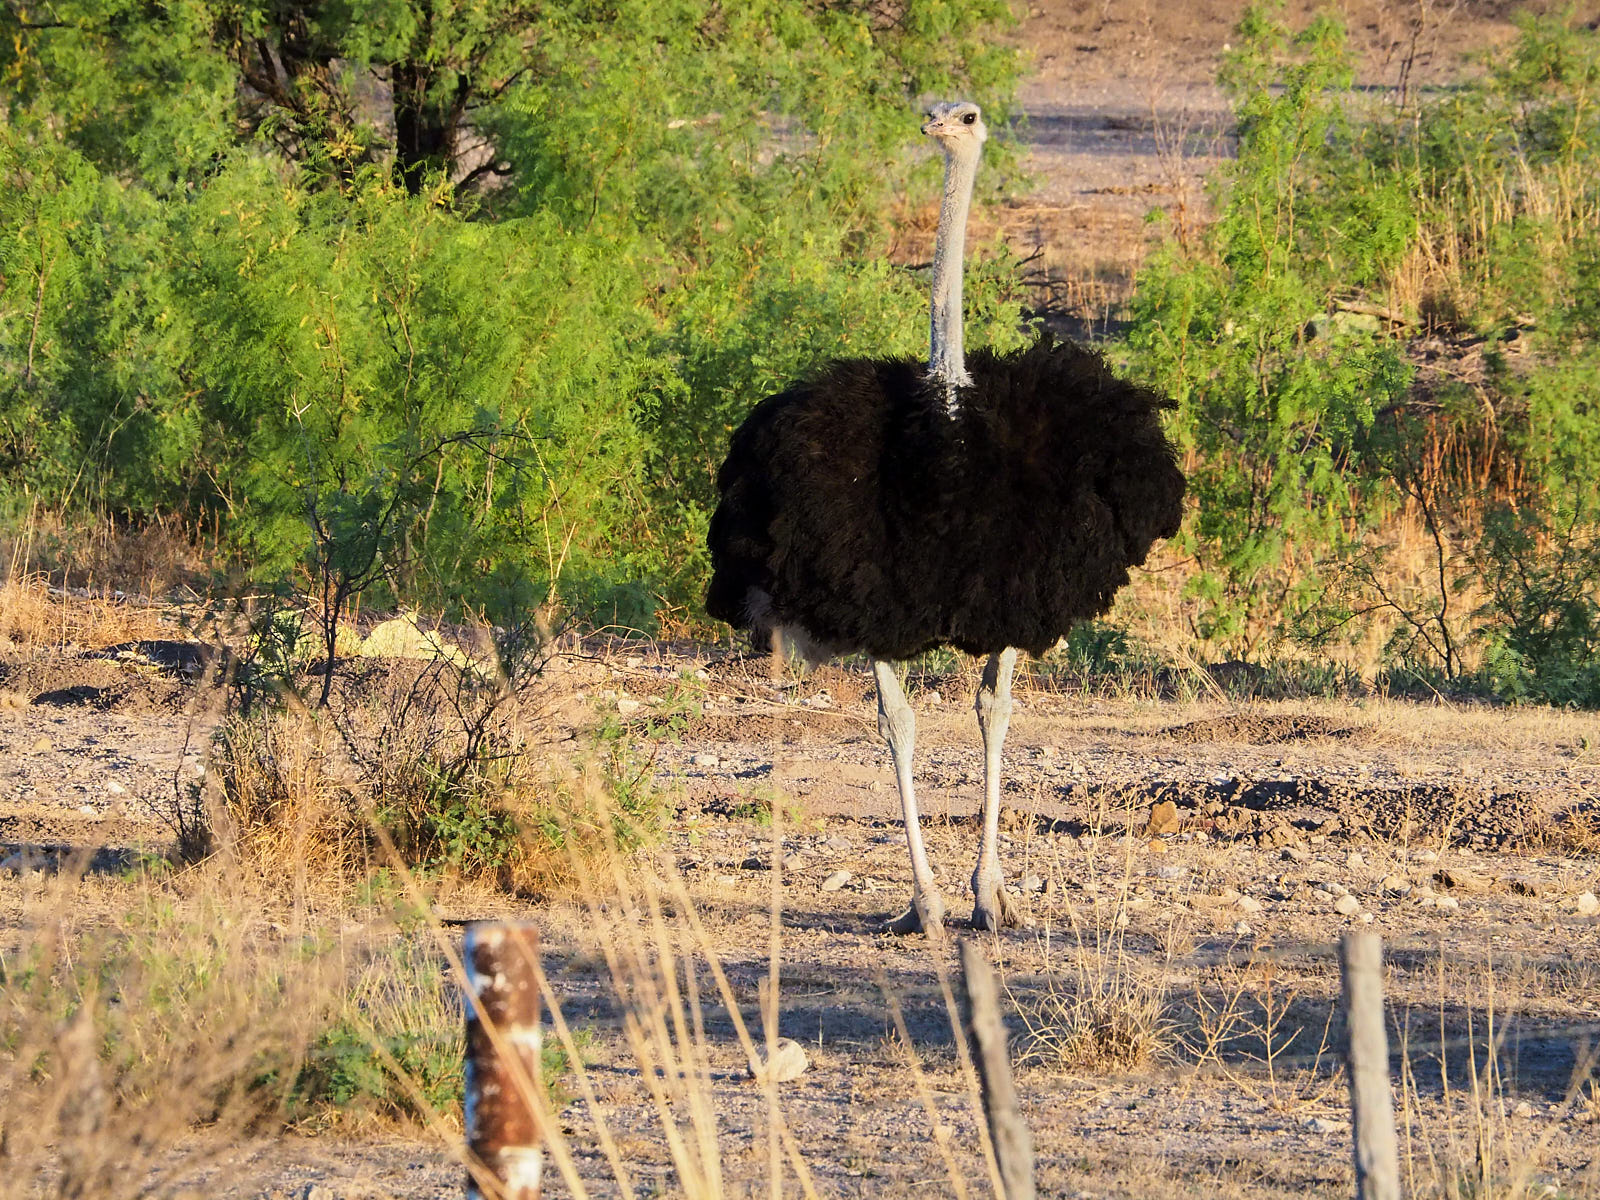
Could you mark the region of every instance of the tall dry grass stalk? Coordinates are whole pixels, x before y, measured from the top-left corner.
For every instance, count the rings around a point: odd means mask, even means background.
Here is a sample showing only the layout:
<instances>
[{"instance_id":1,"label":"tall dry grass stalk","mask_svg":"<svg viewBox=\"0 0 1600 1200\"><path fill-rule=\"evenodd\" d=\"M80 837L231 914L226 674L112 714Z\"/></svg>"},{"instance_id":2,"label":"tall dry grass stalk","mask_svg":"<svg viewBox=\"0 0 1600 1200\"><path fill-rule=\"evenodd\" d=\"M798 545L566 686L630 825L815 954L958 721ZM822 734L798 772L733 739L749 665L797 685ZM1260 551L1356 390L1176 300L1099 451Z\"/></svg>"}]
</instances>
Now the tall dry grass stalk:
<instances>
[{"instance_id":1,"label":"tall dry grass stalk","mask_svg":"<svg viewBox=\"0 0 1600 1200\"><path fill-rule=\"evenodd\" d=\"M174 629L166 623L159 609L130 602L76 595L60 589L53 589L45 577L37 574L13 574L0 584L0 654L27 655L72 646L97 649L132 641L174 636Z\"/></svg>"},{"instance_id":2,"label":"tall dry grass stalk","mask_svg":"<svg viewBox=\"0 0 1600 1200\"><path fill-rule=\"evenodd\" d=\"M0 964L0 1133L5 1169L0 1172L0 1197L124 1197L177 1194L194 1185L216 1156L283 1114L288 1086L325 1016L339 1003L340 956L311 950L299 937L274 933L262 917L259 898L219 871L202 890L186 891L143 876L118 882L63 874L24 908L22 946Z\"/></svg>"}]
</instances>

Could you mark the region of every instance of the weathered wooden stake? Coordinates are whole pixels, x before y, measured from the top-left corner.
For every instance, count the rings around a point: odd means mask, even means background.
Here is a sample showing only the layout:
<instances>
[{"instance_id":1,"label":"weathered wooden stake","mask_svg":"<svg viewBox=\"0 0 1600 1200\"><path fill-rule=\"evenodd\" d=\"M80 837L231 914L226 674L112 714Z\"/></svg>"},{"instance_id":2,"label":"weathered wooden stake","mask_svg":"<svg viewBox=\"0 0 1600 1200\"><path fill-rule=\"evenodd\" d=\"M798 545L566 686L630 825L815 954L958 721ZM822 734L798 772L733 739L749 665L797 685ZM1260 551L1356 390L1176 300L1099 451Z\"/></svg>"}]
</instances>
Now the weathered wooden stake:
<instances>
[{"instance_id":1,"label":"weathered wooden stake","mask_svg":"<svg viewBox=\"0 0 1600 1200\"><path fill-rule=\"evenodd\" d=\"M1354 931L1345 933L1340 944L1340 957L1348 1030L1347 1069L1351 1098L1353 1144L1358 1200L1400 1200L1398 1150L1389 1075L1389 1063L1382 988L1382 944L1376 932Z\"/></svg>"},{"instance_id":2,"label":"weathered wooden stake","mask_svg":"<svg viewBox=\"0 0 1600 1200\"><path fill-rule=\"evenodd\" d=\"M1035 1200L1033 1140L1021 1112L1013 1078L995 978L978 945L963 938L960 948L967 1012L968 1033L974 1045L985 1113L1004 1191L1002 1200Z\"/></svg>"},{"instance_id":3,"label":"weathered wooden stake","mask_svg":"<svg viewBox=\"0 0 1600 1200\"><path fill-rule=\"evenodd\" d=\"M542 1136L538 1117L530 1103L528 1090L537 1084L541 1044L539 992L537 978L538 935L534 926L519 923L475 922L466 927L462 959L478 1003L467 1005L464 1116L468 1147L475 1161L468 1174L467 1200L539 1200L543 1166Z\"/></svg>"}]
</instances>

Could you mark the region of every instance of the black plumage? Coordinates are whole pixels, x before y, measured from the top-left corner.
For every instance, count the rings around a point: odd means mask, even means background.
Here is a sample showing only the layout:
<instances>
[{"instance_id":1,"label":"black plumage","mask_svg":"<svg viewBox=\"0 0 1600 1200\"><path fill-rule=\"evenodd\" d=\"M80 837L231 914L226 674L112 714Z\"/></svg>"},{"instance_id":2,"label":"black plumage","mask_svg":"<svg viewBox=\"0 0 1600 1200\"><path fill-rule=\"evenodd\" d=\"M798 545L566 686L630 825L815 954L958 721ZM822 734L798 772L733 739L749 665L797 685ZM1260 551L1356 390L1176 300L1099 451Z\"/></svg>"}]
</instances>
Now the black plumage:
<instances>
[{"instance_id":1,"label":"black plumage","mask_svg":"<svg viewBox=\"0 0 1600 1200\"><path fill-rule=\"evenodd\" d=\"M945 643L975 655L1015 647L1041 654L1078 622L1104 613L1157 538L1174 535L1180 525L1184 480L1158 418L1168 401L1115 375L1098 352L1045 336L1018 353L975 352L966 363L973 384L959 388L957 413L947 413L944 385L911 359L844 359L757 405L735 434L717 481L722 497L708 529L713 572L706 603L708 613L759 636L773 626L795 627L827 653L861 652L896 661Z\"/></svg>"}]
</instances>

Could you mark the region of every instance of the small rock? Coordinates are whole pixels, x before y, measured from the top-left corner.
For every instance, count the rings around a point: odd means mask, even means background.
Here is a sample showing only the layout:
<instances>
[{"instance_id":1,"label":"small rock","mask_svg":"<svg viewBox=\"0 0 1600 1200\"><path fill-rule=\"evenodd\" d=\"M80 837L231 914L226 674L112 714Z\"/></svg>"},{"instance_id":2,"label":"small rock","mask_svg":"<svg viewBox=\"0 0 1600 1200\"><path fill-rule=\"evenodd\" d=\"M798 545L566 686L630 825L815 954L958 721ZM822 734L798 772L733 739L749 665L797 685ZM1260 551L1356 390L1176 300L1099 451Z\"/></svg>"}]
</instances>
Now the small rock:
<instances>
[{"instance_id":1,"label":"small rock","mask_svg":"<svg viewBox=\"0 0 1600 1200\"><path fill-rule=\"evenodd\" d=\"M1043 893L1046 889L1046 880L1036 873L1029 873L1020 880L1020 890L1025 893Z\"/></svg>"},{"instance_id":2,"label":"small rock","mask_svg":"<svg viewBox=\"0 0 1600 1200\"><path fill-rule=\"evenodd\" d=\"M808 1069L809 1061L803 1047L793 1039L781 1038L777 1042L770 1064L767 1059L767 1049L765 1045L758 1046L748 1068L749 1077L758 1082L784 1083L796 1079Z\"/></svg>"},{"instance_id":3,"label":"small rock","mask_svg":"<svg viewBox=\"0 0 1600 1200\"><path fill-rule=\"evenodd\" d=\"M1361 912L1357 918L1360 923L1367 924L1372 924L1375 920L1374 915L1370 912Z\"/></svg>"},{"instance_id":4,"label":"small rock","mask_svg":"<svg viewBox=\"0 0 1600 1200\"><path fill-rule=\"evenodd\" d=\"M1298 844L1303 840L1300 831L1285 822L1279 822L1261 834L1259 841L1262 846L1268 848L1276 848Z\"/></svg>"},{"instance_id":5,"label":"small rock","mask_svg":"<svg viewBox=\"0 0 1600 1200\"><path fill-rule=\"evenodd\" d=\"M1247 922L1241 921L1235 925L1233 932L1237 935L1242 937L1251 935L1253 931L1251 926Z\"/></svg>"},{"instance_id":6,"label":"small rock","mask_svg":"<svg viewBox=\"0 0 1600 1200\"><path fill-rule=\"evenodd\" d=\"M1303 1127L1309 1132L1319 1134L1327 1134L1348 1133L1351 1129L1350 1121L1320 1117L1313 1117L1305 1121Z\"/></svg>"},{"instance_id":7,"label":"small rock","mask_svg":"<svg viewBox=\"0 0 1600 1200\"><path fill-rule=\"evenodd\" d=\"M1263 910L1264 906L1263 902L1251 896L1241 895L1233 906L1243 912L1252 914L1259 913Z\"/></svg>"},{"instance_id":8,"label":"small rock","mask_svg":"<svg viewBox=\"0 0 1600 1200\"><path fill-rule=\"evenodd\" d=\"M828 876L821 885L821 890L825 892L835 892L843 888L853 878L852 873L847 870L838 870Z\"/></svg>"},{"instance_id":9,"label":"small rock","mask_svg":"<svg viewBox=\"0 0 1600 1200\"><path fill-rule=\"evenodd\" d=\"M128 790L125 786L114 780L107 780L106 787L109 792L114 795L122 795L127 794Z\"/></svg>"},{"instance_id":10,"label":"small rock","mask_svg":"<svg viewBox=\"0 0 1600 1200\"><path fill-rule=\"evenodd\" d=\"M942 704L943 700L941 693L936 690L930 690L925 694L927 703L934 705Z\"/></svg>"},{"instance_id":11,"label":"small rock","mask_svg":"<svg viewBox=\"0 0 1600 1200\"><path fill-rule=\"evenodd\" d=\"M1324 883L1323 887L1328 893L1336 899L1341 898L1349 894L1348 889L1342 885L1335 882Z\"/></svg>"},{"instance_id":12,"label":"small rock","mask_svg":"<svg viewBox=\"0 0 1600 1200\"><path fill-rule=\"evenodd\" d=\"M696 753L691 760L693 766L703 768L717 768L720 764L720 757L713 753Z\"/></svg>"},{"instance_id":13,"label":"small rock","mask_svg":"<svg viewBox=\"0 0 1600 1200\"><path fill-rule=\"evenodd\" d=\"M1305 863L1312 857L1309 851L1298 846L1290 846L1283 847L1281 854L1284 859L1298 863Z\"/></svg>"},{"instance_id":14,"label":"small rock","mask_svg":"<svg viewBox=\"0 0 1600 1200\"><path fill-rule=\"evenodd\" d=\"M822 846L832 851L840 853L848 852L854 847L850 839L840 834L834 834L823 840Z\"/></svg>"},{"instance_id":15,"label":"small rock","mask_svg":"<svg viewBox=\"0 0 1600 1200\"><path fill-rule=\"evenodd\" d=\"M1443 896L1435 898L1435 904L1439 909L1454 910L1460 909L1460 902L1457 898L1448 896Z\"/></svg>"},{"instance_id":16,"label":"small rock","mask_svg":"<svg viewBox=\"0 0 1600 1200\"><path fill-rule=\"evenodd\" d=\"M1480 893L1490 891L1494 882L1489 878L1476 872L1460 867L1449 867L1438 870L1432 878L1442 886L1450 890L1471 893Z\"/></svg>"},{"instance_id":17,"label":"small rock","mask_svg":"<svg viewBox=\"0 0 1600 1200\"><path fill-rule=\"evenodd\" d=\"M800 869L804 866L804 857L797 853L791 853L783 857L782 862L782 868L786 871L796 871Z\"/></svg>"},{"instance_id":18,"label":"small rock","mask_svg":"<svg viewBox=\"0 0 1600 1200\"><path fill-rule=\"evenodd\" d=\"M1172 881L1182 880L1187 874L1187 868L1176 864L1162 864L1154 866L1151 870L1151 874L1157 878Z\"/></svg>"},{"instance_id":19,"label":"small rock","mask_svg":"<svg viewBox=\"0 0 1600 1200\"><path fill-rule=\"evenodd\" d=\"M1347 855L1346 863L1349 868L1354 870L1363 868L1367 865L1364 856L1359 852L1353 851Z\"/></svg>"},{"instance_id":20,"label":"small rock","mask_svg":"<svg viewBox=\"0 0 1600 1200\"><path fill-rule=\"evenodd\" d=\"M768 863L758 855L750 855L741 861L740 865L741 869L748 870L764 870L768 869Z\"/></svg>"},{"instance_id":21,"label":"small rock","mask_svg":"<svg viewBox=\"0 0 1600 1200\"><path fill-rule=\"evenodd\" d=\"M1600 899L1593 891L1585 891L1576 898L1575 904L1576 912L1582 916L1589 916L1600 914Z\"/></svg>"},{"instance_id":22,"label":"small rock","mask_svg":"<svg viewBox=\"0 0 1600 1200\"><path fill-rule=\"evenodd\" d=\"M1396 874L1392 874L1385 877L1380 884L1381 890L1386 893L1402 897L1408 896L1411 892L1412 888L1408 880Z\"/></svg>"},{"instance_id":23,"label":"small rock","mask_svg":"<svg viewBox=\"0 0 1600 1200\"><path fill-rule=\"evenodd\" d=\"M1535 1113L1533 1105L1525 1099L1517 1103L1512 1110L1511 1116L1525 1119L1533 1117Z\"/></svg>"},{"instance_id":24,"label":"small rock","mask_svg":"<svg viewBox=\"0 0 1600 1200\"><path fill-rule=\"evenodd\" d=\"M40 736L31 746L31 752L36 754L43 753L48 753L52 750L53 746L51 739L47 736Z\"/></svg>"},{"instance_id":25,"label":"small rock","mask_svg":"<svg viewBox=\"0 0 1600 1200\"><path fill-rule=\"evenodd\" d=\"M1335 899L1334 907L1335 911L1344 916L1353 916L1361 911L1361 904L1358 898L1347 893Z\"/></svg>"},{"instance_id":26,"label":"small rock","mask_svg":"<svg viewBox=\"0 0 1600 1200\"><path fill-rule=\"evenodd\" d=\"M1517 895L1536 898L1542 894L1542 889L1538 881L1526 876L1519 876L1511 879L1509 883L1511 892Z\"/></svg>"},{"instance_id":27,"label":"small rock","mask_svg":"<svg viewBox=\"0 0 1600 1200\"><path fill-rule=\"evenodd\" d=\"M1153 804L1146 830L1147 836L1155 837L1160 835L1178 833L1180 825L1176 804L1172 801L1168 800Z\"/></svg>"},{"instance_id":28,"label":"small rock","mask_svg":"<svg viewBox=\"0 0 1600 1200\"><path fill-rule=\"evenodd\" d=\"M639 700L623 697L616 701L617 712L623 716L629 716L638 712L641 707Z\"/></svg>"}]
</instances>

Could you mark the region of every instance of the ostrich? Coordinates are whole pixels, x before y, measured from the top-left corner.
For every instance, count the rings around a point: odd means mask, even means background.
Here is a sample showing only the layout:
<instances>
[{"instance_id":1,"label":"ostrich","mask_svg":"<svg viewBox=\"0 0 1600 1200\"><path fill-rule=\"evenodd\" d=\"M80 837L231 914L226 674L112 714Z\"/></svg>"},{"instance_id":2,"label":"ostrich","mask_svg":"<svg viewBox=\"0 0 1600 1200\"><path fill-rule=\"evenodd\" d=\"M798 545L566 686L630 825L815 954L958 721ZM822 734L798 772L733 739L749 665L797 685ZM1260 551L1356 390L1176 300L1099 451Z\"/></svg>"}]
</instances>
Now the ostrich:
<instances>
[{"instance_id":1,"label":"ostrich","mask_svg":"<svg viewBox=\"0 0 1600 1200\"><path fill-rule=\"evenodd\" d=\"M912 867L912 905L886 927L894 933L932 932L943 923L944 905L924 848L913 782L914 716L891 664L944 644L986 659L974 704L986 760L981 844L973 878L973 926L992 930L1019 923L1005 888L998 852L1001 752L1012 710L1011 683L1019 649L1042 654L1081 620L1103 614L1155 540L1178 530L1185 482L1157 418L1163 399L1114 375L1098 353L1043 335L1023 350L1003 355L982 348L966 361L962 341L962 266L966 220L986 130L976 104L934 104L922 129L944 153L944 188L932 270L931 343L927 366L905 358L865 358L824 362L809 377L758 403L734 435L717 479L721 496L707 535L713 566L706 611L762 639L781 632L811 662L852 652L869 655L877 691L879 729L891 751Z\"/></svg>"}]
</instances>

